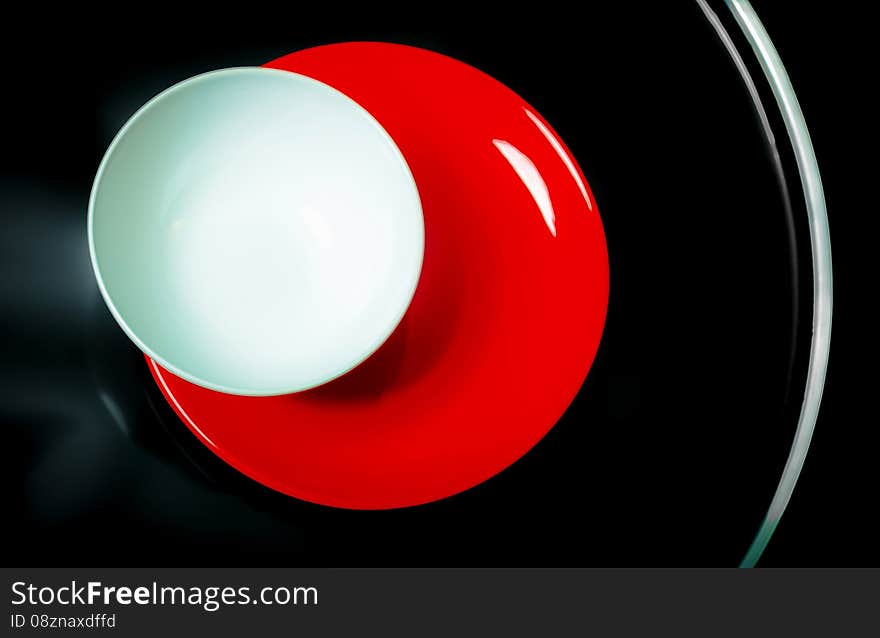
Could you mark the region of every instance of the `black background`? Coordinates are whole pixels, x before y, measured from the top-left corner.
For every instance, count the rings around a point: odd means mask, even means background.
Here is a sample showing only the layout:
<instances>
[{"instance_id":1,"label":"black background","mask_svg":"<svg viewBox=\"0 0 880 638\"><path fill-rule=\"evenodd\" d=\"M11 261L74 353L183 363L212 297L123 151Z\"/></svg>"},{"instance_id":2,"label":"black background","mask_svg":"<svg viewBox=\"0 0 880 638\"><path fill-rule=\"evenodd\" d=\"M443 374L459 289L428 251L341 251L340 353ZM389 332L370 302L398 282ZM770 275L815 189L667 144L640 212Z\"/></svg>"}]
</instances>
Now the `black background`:
<instances>
[{"instance_id":1,"label":"black background","mask_svg":"<svg viewBox=\"0 0 880 638\"><path fill-rule=\"evenodd\" d=\"M448 4L356 13L335 4L322 13L312 6L254 7L232 16L216 9L190 18L155 8L94 23L82 15L13 15L3 26L2 175L2 330L4 350L0 398L9 561L25 563L141 563L337 565L720 565L739 563L767 508L793 434L809 336L810 267L802 205L796 204L793 244L758 121L735 69L695 3L678 3L585 3L582 17L570 16L562 3L487 15ZM427 506L387 512L353 512L319 507L272 493L226 467L199 444L170 412L146 374L142 359L110 319L93 282L85 239L85 212L93 174L114 133L143 102L173 83L208 69L261 63L306 46L346 40L386 40L431 48L471 63L515 89L552 123L579 160L599 203L612 261L611 302L602 347L585 386L565 417L539 445L511 468L471 491ZM872 565L877 563L875 428L867 400L869 366L862 300L872 289L860 247L873 201L856 190L866 174L864 116L873 110L860 88L858 65L874 48L859 35L857 14L842 7L824 12L794 2L755 4L787 66L810 126L826 186L835 262L835 313L831 365L820 422L796 493L763 561L767 565ZM782 155L795 200L798 184L789 153Z\"/></svg>"}]
</instances>

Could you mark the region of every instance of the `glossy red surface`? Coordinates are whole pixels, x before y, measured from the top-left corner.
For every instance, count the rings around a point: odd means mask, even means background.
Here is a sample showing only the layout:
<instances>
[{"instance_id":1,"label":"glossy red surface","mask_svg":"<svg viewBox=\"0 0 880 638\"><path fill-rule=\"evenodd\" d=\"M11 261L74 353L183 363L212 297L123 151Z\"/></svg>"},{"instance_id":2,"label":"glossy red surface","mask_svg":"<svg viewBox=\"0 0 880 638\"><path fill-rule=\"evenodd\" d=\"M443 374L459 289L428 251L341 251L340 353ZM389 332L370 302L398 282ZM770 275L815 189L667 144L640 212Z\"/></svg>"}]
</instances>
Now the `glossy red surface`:
<instances>
[{"instance_id":1,"label":"glossy red surface","mask_svg":"<svg viewBox=\"0 0 880 638\"><path fill-rule=\"evenodd\" d=\"M425 262L414 300L399 328L372 358L342 378L307 392L278 397L239 397L208 390L179 379L150 361L151 370L169 402L197 437L234 468L272 488L301 499L338 507L372 509L411 506L450 496L482 482L516 461L544 436L568 407L590 368L601 337L608 299L609 274L605 239L598 211L582 173L550 126L515 93L487 75L451 58L416 48L381 43L345 43L298 51L266 65L312 76L346 93L371 112L397 142L410 166L422 198L426 228Z\"/></svg>"}]
</instances>

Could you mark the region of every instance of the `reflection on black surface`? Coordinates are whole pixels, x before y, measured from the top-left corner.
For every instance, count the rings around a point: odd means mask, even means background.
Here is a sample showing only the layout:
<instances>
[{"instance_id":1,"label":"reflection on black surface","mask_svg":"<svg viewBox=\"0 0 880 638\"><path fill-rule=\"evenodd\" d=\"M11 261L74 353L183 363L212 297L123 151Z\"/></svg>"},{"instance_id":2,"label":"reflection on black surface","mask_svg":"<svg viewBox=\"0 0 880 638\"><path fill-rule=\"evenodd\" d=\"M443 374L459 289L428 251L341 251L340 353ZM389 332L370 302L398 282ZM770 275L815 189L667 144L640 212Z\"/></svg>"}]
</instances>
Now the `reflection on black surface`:
<instances>
[{"instance_id":1,"label":"reflection on black surface","mask_svg":"<svg viewBox=\"0 0 880 638\"><path fill-rule=\"evenodd\" d=\"M3 421L7 431L3 463L11 482L21 485L21 542L34 545L45 543L48 560L56 547L63 559L70 559L69 548L75 546L88 557L113 548L132 556L164 554L165 542L180 543L178 551L237 545L256 533L291 551L302 546L302 533L297 527L263 513L243 500L228 497L184 455L175 437L183 432L162 428L148 396L142 356L119 329L99 297L89 263L82 200L52 196L24 186L12 231L3 237L13 239L16 249L17 295L4 295L5 334L13 336L4 367ZM262 546L252 543L249 551L260 552Z\"/></svg>"}]
</instances>

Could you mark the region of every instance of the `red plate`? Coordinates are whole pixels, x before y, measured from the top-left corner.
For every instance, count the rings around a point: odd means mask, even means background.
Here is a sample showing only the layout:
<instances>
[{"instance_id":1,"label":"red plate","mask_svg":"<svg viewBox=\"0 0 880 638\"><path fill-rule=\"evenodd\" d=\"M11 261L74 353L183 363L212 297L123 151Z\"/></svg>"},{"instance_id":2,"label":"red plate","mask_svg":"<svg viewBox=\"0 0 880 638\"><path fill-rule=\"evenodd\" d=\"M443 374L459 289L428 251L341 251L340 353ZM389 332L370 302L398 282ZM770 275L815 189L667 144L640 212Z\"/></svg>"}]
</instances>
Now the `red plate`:
<instances>
[{"instance_id":1,"label":"red plate","mask_svg":"<svg viewBox=\"0 0 880 638\"><path fill-rule=\"evenodd\" d=\"M233 467L269 487L304 500L345 508L375 509L411 506L450 496L482 482L516 461L543 437L564 412L584 380L597 350L605 319L609 281L606 245L598 211L585 179L563 143L536 111L508 88L474 68L439 54L407 46L377 43L347 43L319 47L291 54L265 65L311 76L339 89L371 112L397 142L410 166L422 198L426 228L426 252L420 283L408 313L388 342L362 366L330 384L299 394L267 398L234 396L205 389L176 377L149 360L151 370L168 401L196 436Z\"/></svg>"}]
</instances>

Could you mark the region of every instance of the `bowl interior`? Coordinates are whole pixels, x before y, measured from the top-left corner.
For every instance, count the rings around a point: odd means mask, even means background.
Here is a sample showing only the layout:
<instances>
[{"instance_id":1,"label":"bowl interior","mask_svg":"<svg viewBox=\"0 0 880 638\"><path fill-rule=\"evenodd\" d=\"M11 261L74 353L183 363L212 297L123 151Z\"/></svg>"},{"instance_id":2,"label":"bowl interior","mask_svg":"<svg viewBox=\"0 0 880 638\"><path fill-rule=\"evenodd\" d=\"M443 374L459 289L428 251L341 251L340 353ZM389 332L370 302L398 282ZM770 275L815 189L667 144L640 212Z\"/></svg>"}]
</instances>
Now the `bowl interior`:
<instances>
[{"instance_id":1,"label":"bowl interior","mask_svg":"<svg viewBox=\"0 0 880 638\"><path fill-rule=\"evenodd\" d=\"M181 376L202 386L238 394L265 395L298 391L329 381L362 362L390 336L409 304L419 277L424 247L424 228L418 191L406 163L392 139L368 113L346 96L322 83L294 73L260 68L226 69L191 78L160 94L134 115L112 142L95 180L89 211L89 234L93 265L106 302L125 331L145 353Z\"/></svg>"}]
</instances>

